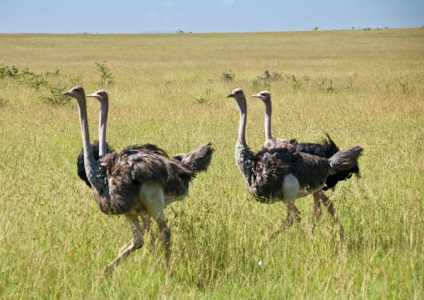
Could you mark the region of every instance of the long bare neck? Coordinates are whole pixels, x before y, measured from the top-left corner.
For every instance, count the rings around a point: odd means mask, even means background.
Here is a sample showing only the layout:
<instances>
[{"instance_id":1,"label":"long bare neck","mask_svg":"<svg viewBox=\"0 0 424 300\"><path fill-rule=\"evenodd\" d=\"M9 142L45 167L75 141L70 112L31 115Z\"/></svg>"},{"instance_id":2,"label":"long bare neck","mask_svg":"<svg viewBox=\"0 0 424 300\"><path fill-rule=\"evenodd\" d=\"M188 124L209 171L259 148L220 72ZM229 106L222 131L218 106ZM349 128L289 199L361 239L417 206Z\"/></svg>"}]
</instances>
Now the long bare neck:
<instances>
[{"instance_id":1,"label":"long bare neck","mask_svg":"<svg viewBox=\"0 0 424 300\"><path fill-rule=\"evenodd\" d=\"M246 123L247 115L247 106L245 97L244 96L241 98L236 100L240 110L240 119L238 135L237 143L246 145L245 134Z\"/></svg>"},{"instance_id":2,"label":"long bare neck","mask_svg":"<svg viewBox=\"0 0 424 300\"><path fill-rule=\"evenodd\" d=\"M100 165L100 163L95 160L91 150L89 133L87 111L85 95L77 97L79 112L84 156L84 164L87 177L92 186L92 192L95 200L102 212L106 214L116 214L116 207L111 205L111 198L107 182L105 181L106 175L106 169ZM101 127L105 129L105 126Z\"/></svg>"},{"instance_id":3,"label":"long bare neck","mask_svg":"<svg viewBox=\"0 0 424 300\"><path fill-rule=\"evenodd\" d=\"M272 109L271 98L269 98L264 101L266 110L265 113L265 121L264 125L266 141L270 140L272 139L271 128L271 123Z\"/></svg>"},{"instance_id":4,"label":"long bare neck","mask_svg":"<svg viewBox=\"0 0 424 300\"><path fill-rule=\"evenodd\" d=\"M107 154L106 145L106 128L107 124L108 112L109 101L107 97L101 101L100 102L99 123L99 156L102 157Z\"/></svg>"},{"instance_id":5,"label":"long bare neck","mask_svg":"<svg viewBox=\"0 0 424 300\"><path fill-rule=\"evenodd\" d=\"M83 144L83 148L84 158L90 160L94 160L90 145L90 140L88 124L87 110L85 96L77 99L78 103L79 115L81 131L82 140Z\"/></svg>"},{"instance_id":6,"label":"long bare neck","mask_svg":"<svg viewBox=\"0 0 424 300\"><path fill-rule=\"evenodd\" d=\"M99 167L99 163L95 160L91 150L88 123L87 111L85 94L77 99L79 112L81 132L83 145L84 160L84 164L87 177L93 187L97 189L101 189L101 183L98 177Z\"/></svg>"},{"instance_id":7,"label":"long bare neck","mask_svg":"<svg viewBox=\"0 0 424 300\"><path fill-rule=\"evenodd\" d=\"M238 136L235 152L236 163L246 182L247 186L250 186L251 184L252 173L254 168L254 155L246 143L245 136L246 120L247 110L247 106L245 97L237 99L237 101L240 111L240 120Z\"/></svg>"}]
</instances>

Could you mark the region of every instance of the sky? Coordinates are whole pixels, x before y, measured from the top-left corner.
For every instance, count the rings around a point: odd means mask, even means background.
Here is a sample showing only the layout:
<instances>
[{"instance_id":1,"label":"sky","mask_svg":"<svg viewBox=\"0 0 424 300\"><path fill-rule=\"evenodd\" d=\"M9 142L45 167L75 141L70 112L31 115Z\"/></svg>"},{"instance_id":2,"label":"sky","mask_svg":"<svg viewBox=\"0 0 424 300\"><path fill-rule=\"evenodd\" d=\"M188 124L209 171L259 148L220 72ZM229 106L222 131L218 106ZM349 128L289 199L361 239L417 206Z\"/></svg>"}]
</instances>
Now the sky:
<instances>
[{"instance_id":1,"label":"sky","mask_svg":"<svg viewBox=\"0 0 424 300\"><path fill-rule=\"evenodd\" d=\"M243 32L312 30L316 27L320 30L374 28L424 27L424 0L69 0L0 0L0 33L165 33L181 31L188 32Z\"/></svg>"}]
</instances>

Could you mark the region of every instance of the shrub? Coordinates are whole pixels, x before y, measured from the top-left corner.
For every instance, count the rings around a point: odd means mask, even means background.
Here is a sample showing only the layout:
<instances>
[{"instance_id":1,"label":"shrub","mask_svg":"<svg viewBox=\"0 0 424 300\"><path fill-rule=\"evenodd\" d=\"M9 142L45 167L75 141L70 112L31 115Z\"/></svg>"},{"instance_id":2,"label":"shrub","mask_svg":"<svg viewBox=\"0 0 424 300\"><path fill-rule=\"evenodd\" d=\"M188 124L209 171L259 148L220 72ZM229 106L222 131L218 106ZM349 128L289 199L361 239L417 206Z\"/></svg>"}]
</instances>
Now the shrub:
<instances>
[{"instance_id":1,"label":"shrub","mask_svg":"<svg viewBox=\"0 0 424 300\"><path fill-rule=\"evenodd\" d=\"M57 82L57 83L53 85L49 85L49 87L50 95L46 96L39 96L39 99L44 103L52 105L62 105L69 104L70 102L70 97L65 96L61 93L68 88L68 85L61 82Z\"/></svg>"},{"instance_id":2,"label":"shrub","mask_svg":"<svg viewBox=\"0 0 424 300\"><path fill-rule=\"evenodd\" d=\"M272 81L278 81L282 79L282 75L280 73L274 72L271 73L269 70L265 70L262 78L263 80Z\"/></svg>"},{"instance_id":3,"label":"shrub","mask_svg":"<svg viewBox=\"0 0 424 300\"><path fill-rule=\"evenodd\" d=\"M252 81L252 89L256 91L257 90L266 90L270 89L270 82L261 78L257 78Z\"/></svg>"},{"instance_id":4,"label":"shrub","mask_svg":"<svg viewBox=\"0 0 424 300\"><path fill-rule=\"evenodd\" d=\"M285 75L286 82L291 85L293 89L299 89L302 85L301 81L297 79L295 75L291 75L287 74L288 75Z\"/></svg>"},{"instance_id":5,"label":"shrub","mask_svg":"<svg viewBox=\"0 0 424 300\"><path fill-rule=\"evenodd\" d=\"M105 61L102 63L94 62L96 65L101 77L100 84L102 86L108 85L112 85L114 82L115 77L112 74L110 70L106 65L107 61Z\"/></svg>"},{"instance_id":6,"label":"shrub","mask_svg":"<svg viewBox=\"0 0 424 300\"><path fill-rule=\"evenodd\" d=\"M4 66L0 67L0 78L10 78L17 79L19 83L21 83L27 85L36 89L38 89L42 86L44 86L47 84L47 80L43 77L43 75L36 74L27 68L21 71L14 66L11 67L7 66Z\"/></svg>"},{"instance_id":7,"label":"shrub","mask_svg":"<svg viewBox=\"0 0 424 300\"><path fill-rule=\"evenodd\" d=\"M19 70L15 67L14 66L10 67L6 66L0 66L0 78L14 77L18 74Z\"/></svg>"},{"instance_id":8,"label":"shrub","mask_svg":"<svg viewBox=\"0 0 424 300\"><path fill-rule=\"evenodd\" d=\"M235 78L235 74L230 70L227 72L223 72L221 76L221 79L226 82L233 82Z\"/></svg>"},{"instance_id":9,"label":"shrub","mask_svg":"<svg viewBox=\"0 0 424 300\"><path fill-rule=\"evenodd\" d=\"M28 70L30 69L26 68L18 74L19 82L34 88L38 90L41 86L46 86L48 82L47 81L43 76L30 71Z\"/></svg>"},{"instance_id":10,"label":"shrub","mask_svg":"<svg viewBox=\"0 0 424 300\"><path fill-rule=\"evenodd\" d=\"M4 106L8 105L9 101L5 99L1 99L0 97L0 107L4 107Z\"/></svg>"},{"instance_id":11,"label":"shrub","mask_svg":"<svg viewBox=\"0 0 424 300\"><path fill-rule=\"evenodd\" d=\"M329 92L334 91L333 84L332 80L328 79L326 76L322 75L320 75L317 82L318 89L323 90Z\"/></svg>"},{"instance_id":12,"label":"shrub","mask_svg":"<svg viewBox=\"0 0 424 300\"><path fill-rule=\"evenodd\" d=\"M213 89L209 87L201 94L203 95L195 96L195 101L199 104L207 104L211 102L211 95L213 91Z\"/></svg>"},{"instance_id":13,"label":"shrub","mask_svg":"<svg viewBox=\"0 0 424 300\"><path fill-rule=\"evenodd\" d=\"M276 72L272 72L272 74L269 70L265 70L263 75L261 76L257 76L252 82L252 89L258 90L259 89L269 89L272 81L279 81L283 78L282 74Z\"/></svg>"},{"instance_id":14,"label":"shrub","mask_svg":"<svg viewBox=\"0 0 424 300\"><path fill-rule=\"evenodd\" d=\"M403 92L404 94L408 92L409 89L408 84L407 82L399 82L399 86L400 86L402 90L402 94Z\"/></svg>"},{"instance_id":15,"label":"shrub","mask_svg":"<svg viewBox=\"0 0 424 300\"><path fill-rule=\"evenodd\" d=\"M58 69L56 69L52 72L46 72L45 75L48 76L52 76L57 77L61 74L59 74L60 70Z\"/></svg>"}]
</instances>

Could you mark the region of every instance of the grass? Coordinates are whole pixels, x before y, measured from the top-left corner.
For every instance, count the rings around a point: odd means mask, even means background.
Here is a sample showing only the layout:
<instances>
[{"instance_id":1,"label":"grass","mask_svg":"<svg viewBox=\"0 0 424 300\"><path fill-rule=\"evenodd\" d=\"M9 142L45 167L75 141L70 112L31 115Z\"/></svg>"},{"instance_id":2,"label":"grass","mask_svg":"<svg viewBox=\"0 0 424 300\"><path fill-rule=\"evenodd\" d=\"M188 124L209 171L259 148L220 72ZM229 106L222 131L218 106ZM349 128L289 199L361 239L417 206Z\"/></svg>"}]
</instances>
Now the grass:
<instances>
[{"instance_id":1,"label":"grass","mask_svg":"<svg viewBox=\"0 0 424 300\"><path fill-rule=\"evenodd\" d=\"M96 62L103 62L114 77L113 85L106 86L111 98L108 140L117 150L134 143L155 143L172 154L189 151L202 142L213 141L216 150L210 170L198 176L191 186L191 196L167 210L172 236L172 278L166 276L162 247L154 251L149 243L135 253L106 280L99 280L100 271L116 254L119 248L132 237L124 218L102 216L85 184L76 177L76 159L81 143L76 104L51 106L42 102L39 97L50 91L45 87L34 88L10 78L0 79L0 226L0 298L133 299L165 298L170 299L250 299L313 298L420 299L424 297L423 187L424 93L423 56L424 28L360 31L330 31L224 34L98 35L0 35L0 66L14 66L40 74L57 70L67 78L78 78L88 93L100 88ZM273 132L276 136L317 142L327 131L341 148L359 144L366 149L360 161L362 178L344 182L327 194L333 199L347 235L346 248L340 251L337 231L325 212L310 241L301 234L311 226L312 196L297 201L303 217L302 224L283 233L264 250L260 246L282 221L286 212L284 204L260 205L247 196L242 178L234 162L234 148L238 123L238 112L235 102L224 97L235 87L242 87L247 95L259 92L263 84L271 90L274 106ZM257 150L263 142L263 103L253 98L249 100L247 132L248 144ZM92 139L97 137L98 102L89 100L88 108ZM271 74L281 74L273 80L263 80L266 70ZM222 74L231 74L233 80L225 80Z\"/></svg>"}]
</instances>

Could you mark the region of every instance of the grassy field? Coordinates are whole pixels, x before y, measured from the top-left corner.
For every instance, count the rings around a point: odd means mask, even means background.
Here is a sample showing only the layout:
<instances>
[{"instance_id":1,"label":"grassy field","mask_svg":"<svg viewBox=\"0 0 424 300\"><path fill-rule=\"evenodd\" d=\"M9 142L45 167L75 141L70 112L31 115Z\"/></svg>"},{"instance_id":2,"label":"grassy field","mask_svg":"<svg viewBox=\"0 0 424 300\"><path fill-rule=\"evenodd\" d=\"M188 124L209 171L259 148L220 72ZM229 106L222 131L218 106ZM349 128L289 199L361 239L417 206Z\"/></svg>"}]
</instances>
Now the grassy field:
<instances>
[{"instance_id":1,"label":"grassy field","mask_svg":"<svg viewBox=\"0 0 424 300\"><path fill-rule=\"evenodd\" d=\"M222 34L102 35L0 35L0 115L0 299L6 299L286 299L424 299L424 223L423 219L424 165L424 28L402 29ZM109 92L111 104L107 139L117 150L134 143L154 143L173 154L189 151L201 143L212 141L216 149L210 170L198 176L192 184L190 196L166 211L172 235L172 277L166 278L162 246L154 251L149 242L126 261L108 279L99 279L102 268L114 258L119 248L132 237L124 218L104 216L96 205L89 189L76 176L76 158L82 146L76 104L50 105L49 100L78 82L88 93L103 87ZM276 136L313 142L321 139L327 131L341 148L359 144L366 149L360 163L362 176L340 184L328 194L335 204L347 235L346 246L341 250L336 229L325 211L310 241L303 234L311 225L313 197L300 198L297 203L302 213L302 223L281 234L265 250L260 247L285 218L286 209L283 203L261 205L248 196L234 160L234 151L239 115L235 100L224 98L234 87L242 87L247 95L269 88L273 97L273 132ZM252 149L258 149L264 141L263 128L264 107L259 99L248 98L247 140ZM88 100L91 139L97 138L98 101ZM113 84L101 84L102 79L113 79ZM100 73L98 65L105 67L108 72Z\"/></svg>"}]
</instances>

